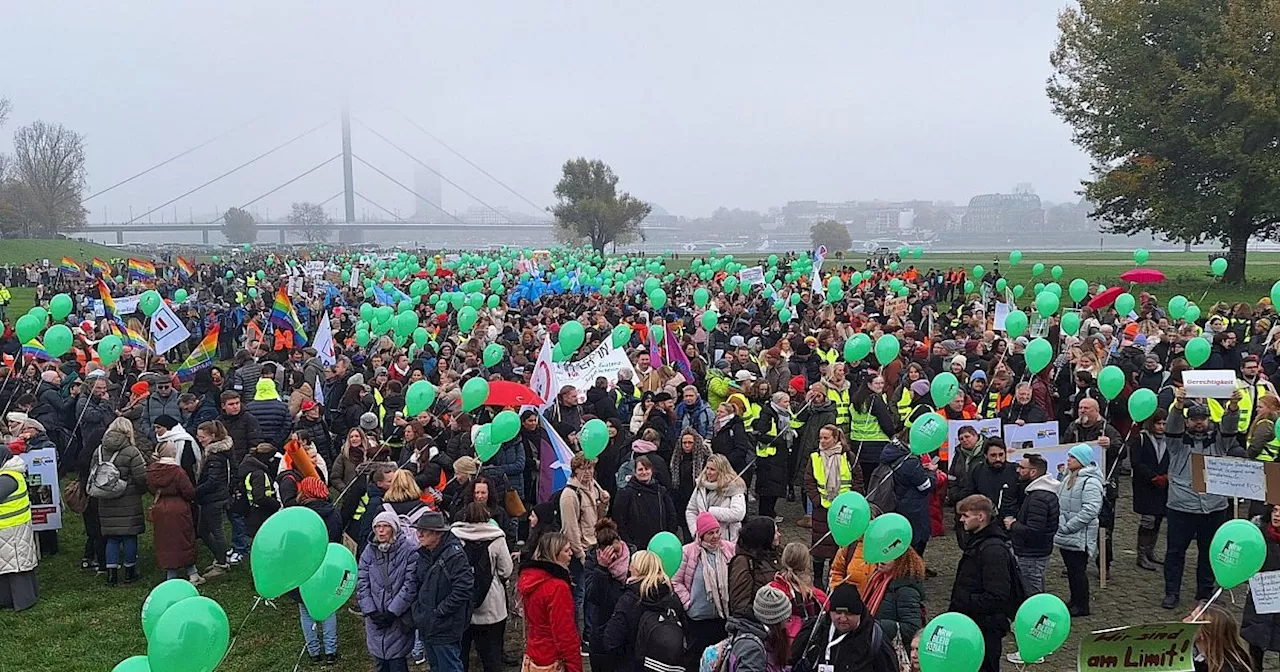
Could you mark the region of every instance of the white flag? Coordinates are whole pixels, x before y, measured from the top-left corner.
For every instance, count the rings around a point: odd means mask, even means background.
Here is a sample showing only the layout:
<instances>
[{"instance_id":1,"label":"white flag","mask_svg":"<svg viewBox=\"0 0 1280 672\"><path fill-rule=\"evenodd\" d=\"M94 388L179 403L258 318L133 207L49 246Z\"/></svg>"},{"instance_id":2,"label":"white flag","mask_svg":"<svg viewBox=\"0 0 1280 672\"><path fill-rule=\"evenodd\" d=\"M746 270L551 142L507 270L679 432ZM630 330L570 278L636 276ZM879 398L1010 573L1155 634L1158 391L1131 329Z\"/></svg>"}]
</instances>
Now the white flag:
<instances>
[{"instance_id":1,"label":"white flag","mask_svg":"<svg viewBox=\"0 0 1280 672\"><path fill-rule=\"evenodd\" d=\"M543 399L544 404L536 410L543 411L554 403L558 389L556 385L556 373L552 358L552 348L550 338L545 336L541 349L539 357L530 378L530 388Z\"/></svg>"},{"instance_id":2,"label":"white flag","mask_svg":"<svg viewBox=\"0 0 1280 672\"><path fill-rule=\"evenodd\" d=\"M336 360L333 341L333 334L331 328L329 315L326 311L317 330L313 344L317 351L318 357L325 366L332 366L336 364Z\"/></svg>"},{"instance_id":3,"label":"white flag","mask_svg":"<svg viewBox=\"0 0 1280 672\"><path fill-rule=\"evenodd\" d=\"M191 334L179 318L167 304L163 302L151 317L150 324L150 336L155 348L156 354L163 354L190 338Z\"/></svg>"}]
</instances>

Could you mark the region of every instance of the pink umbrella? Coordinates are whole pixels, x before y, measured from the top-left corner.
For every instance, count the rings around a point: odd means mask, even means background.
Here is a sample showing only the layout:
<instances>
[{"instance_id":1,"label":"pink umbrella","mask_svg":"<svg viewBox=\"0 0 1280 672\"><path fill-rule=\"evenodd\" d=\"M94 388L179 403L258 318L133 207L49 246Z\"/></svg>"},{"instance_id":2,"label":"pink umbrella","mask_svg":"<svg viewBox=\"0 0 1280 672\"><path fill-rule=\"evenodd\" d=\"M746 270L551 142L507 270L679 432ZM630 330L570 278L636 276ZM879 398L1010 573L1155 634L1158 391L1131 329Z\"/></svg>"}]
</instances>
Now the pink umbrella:
<instances>
[{"instance_id":1,"label":"pink umbrella","mask_svg":"<svg viewBox=\"0 0 1280 672\"><path fill-rule=\"evenodd\" d=\"M1125 282L1140 284L1157 284L1166 280L1166 276L1160 271L1156 269L1146 268L1138 268L1126 272L1120 275L1120 279Z\"/></svg>"}]
</instances>

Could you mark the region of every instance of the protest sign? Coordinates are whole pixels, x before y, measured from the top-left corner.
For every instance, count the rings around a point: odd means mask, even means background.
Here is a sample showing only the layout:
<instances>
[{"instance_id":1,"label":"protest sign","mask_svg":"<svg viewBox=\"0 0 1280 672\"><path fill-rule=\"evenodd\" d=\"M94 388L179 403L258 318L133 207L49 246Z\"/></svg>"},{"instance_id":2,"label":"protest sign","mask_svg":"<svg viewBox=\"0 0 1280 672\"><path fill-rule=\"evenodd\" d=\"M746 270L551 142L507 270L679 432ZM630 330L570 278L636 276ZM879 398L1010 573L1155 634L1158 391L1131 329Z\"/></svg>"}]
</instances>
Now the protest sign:
<instances>
[{"instance_id":1,"label":"protest sign","mask_svg":"<svg viewBox=\"0 0 1280 672\"><path fill-rule=\"evenodd\" d=\"M1250 595L1257 614L1267 614L1280 613L1280 571L1268 571L1255 574L1249 581Z\"/></svg>"},{"instance_id":2,"label":"protest sign","mask_svg":"<svg viewBox=\"0 0 1280 672\"><path fill-rule=\"evenodd\" d=\"M1059 441L1058 436L1058 422L1046 422L1020 425L1012 424L1006 424L1003 428L1003 436L1009 448L1029 448L1058 445Z\"/></svg>"},{"instance_id":3,"label":"protest sign","mask_svg":"<svg viewBox=\"0 0 1280 672\"><path fill-rule=\"evenodd\" d=\"M738 274L740 283L747 285L756 285L765 284L764 271L762 266L757 265L753 267L741 269Z\"/></svg>"},{"instance_id":4,"label":"protest sign","mask_svg":"<svg viewBox=\"0 0 1280 672\"><path fill-rule=\"evenodd\" d=\"M141 295L134 295L130 296L116 296L112 297L115 305L117 316L127 316L137 311L139 304ZM105 313L103 303L100 299L91 299L90 304L95 317L105 317Z\"/></svg>"},{"instance_id":5,"label":"protest sign","mask_svg":"<svg viewBox=\"0 0 1280 672\"><path fill-rule=\"evenodd\" d=\"M623 368L635 370L624 350L613 347L611 339L607 340L589 354L575 361L554 364L555 382L553 389L557 391L565 385L573 385L583 396L593 386L596 378L602 376L608 379L610 387L616 384L619 371ZM554 392L549 398L554 399Z\"/></svg>"},{"instance_id":6,"label":"protest sign","mask_svg":"<svg viewBox=\"0 0 1280 672\"><path fill-rule=\"evenodd\" d=\"M890 297L885 300L884 309L886 315L890 317L896 317L901 318L906 316L909 310L908 301L906 297Z\"/></svg>"},{"instance_id":7,"label":"protest sign","mask_svg":"<svg viewBox=\"0 0 1280 672\"><path fill-rule=\"evenodd\" d=\"M954 448L958 443L958 432L962 427L971 426L977 431L980 437L985 438L996 436L1001 436L1001 424L998 418L991 419L953 420L948 420L948 445Z\"/></svg>"},{"instance_id":8,"label":"protest sign","mask_svg":"<svg viewBox=\"0 0 1280 672\"><path fill-rule=\"evenodd\" d=\"M1126 626L1090 633L1081 640L1078 656L1078 669L1082 671L1097 671L1121 669L1139 669L1145 672L1189 672L1194 669L1192 645L1202 623L1188 623L1176 622Z\"/></svg>"},{"instance_id":9,"label":"protest sign","mask_svg":"<svg viewBox=\"0 0 1280 672\"><path fill-rule=\"evenodd\" d=\"M191 335L181 320L168 305L162 303L150 319L150 335L156 353L161 355L189 339Z\"/></svg>"},{"instance_id":10,"label":"protest sign","mask_svg":"<svg viewBox=\"0 0 1280 672\"><path fill-rule=\"evenodd\" d=\"M1001 332L1006 331L1006 321L1008 316L1011 311L1011 304L1003 302L997 302L994 307L993 322L992 328L995 331Z\"/></svg>"},{"instance_id":11,"label":"protest sign","mask_svg":"<svg viewBox=\"0 0 1280 672\"><path fill-rule=\"evenodd\" d=\"M1036 446L1028 448L1015 447L1011 445L1006 454L1006 461L1011 464L1020 461L1025 454L1030 453L1040 454L1048 463L1049 473L1060 480L1065 477L1067 470L1066 463L1069 450L1077 444L1072 444L1060 444L1045 446ZM1094 463L1102 472L1106 474L1105 451L1095 443L1087 443L1093 452Z\"/></svg>"},{"instance_id":12,"label":"protest sign","mask_svg":"<svg viewBox=\"0 0 1280 672\"><path fill-rule=\"evenodd\" d=\"M1242 458L1208 456L1201 454L1191 454L1191 486L1197 492L1232 497L1238 497L1280 505L1280 463L1259 461Z\"/></svg>"},{"instance_id":13,"label":"protest sign","mask_svg":"<svg viewBox=\"0 0 1280 672\"><path fill-rule=\"evenodd\" d=\"M32 528L36 531L57 530L61 528L62 503L58 480L56 451L52 447L23 453L21 457L27 467L26 479L31 506Z\"/></svg>"},{"instance_id":14,"label":"protest sign","mask_svg":"<svg viewBox=\"0 0 1280 672\"><path fill-rule=\"evenodd\" d=\"M1233 370L1185 370L1183 374L1184 389L1187 397L1198 397L1220 399L1230 398L1235 390L1235 375Z\"/></svg>"}]
</instances>

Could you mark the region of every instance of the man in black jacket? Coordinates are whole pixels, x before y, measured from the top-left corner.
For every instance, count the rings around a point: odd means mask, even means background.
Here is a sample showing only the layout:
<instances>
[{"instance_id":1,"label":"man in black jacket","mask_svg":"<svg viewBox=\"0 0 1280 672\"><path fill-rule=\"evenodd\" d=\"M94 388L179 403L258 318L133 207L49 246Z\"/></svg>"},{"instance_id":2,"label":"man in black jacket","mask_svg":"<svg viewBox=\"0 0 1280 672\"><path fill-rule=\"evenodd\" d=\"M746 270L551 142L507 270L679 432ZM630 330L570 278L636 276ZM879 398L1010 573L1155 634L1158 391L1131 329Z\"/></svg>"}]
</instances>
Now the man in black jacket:
<instances>
[{"instance_id":1,"label":"man in black jacket","mask_svg":"<svg viewBox=\"0 0 1280 672\"><path fill-rule=\"evenodd\" d=\"M1024 382L1015 387L1014 400L1000 412L999 416L1003 424L1014 424L1019 425L1043 423L1048 420L1043 409L1033 402L1033 393L1031 384Z\"/></svg>"},{"instance_id":2,"label":"man in black jacket","mask_svg":"<svg viewBox=\"0 0 1280 672\"><path fill-rule=\"evenodd\" d=\"M1016 516L1004 516L1003 523L1009 533L1027 596L1045 592L1045 572L1054 547L1053 542L1059 523L1058 481L1047 473L1048 465L1046 460L1038 454L1028 453L1020 460L1017 471L1020 480L1026 487Z\"/></svg>"},{"instance_id":3,"label":"man in black jacket","mask_svg":"<svg viewBox=\"0 0 1280 672\"><path fill-rule=\"evenodd\" d=\"M959 502L956 510L966 532L967 542L958 566L948 609L969 616L982 632L985 643L985 654L981 672L994 672L999 670L1002 651L1002 639L1008 633L1010 622L1016 611L1023 593L1021 585L1014 586L1017 571L1006 531L995 520L995 506L985 495L971 495Z\"/></svg>"},{"instance_id":4,"label":"man in black jacket","mask_svg":"<svg viewBox=\"0 0 1280 672\"><path fill-rule=\"evenodd\" d=\"M261 441L262 437L258 421L253 415L242 410L242 400L239 392L229 390L223 392L220 398L223 413L220 418L232 442L230 461L234 466L242 463L252 447ZM232 530L232 550L227 559L229 564L236 565L249 554L250 539L248 535L244 517L237 512L228 510L228 516ZM233 482L231 488L243 490L243 483Z\"/></svg>"},{"instance_id":5,"label":"man in black jacket","mask_svg":"<svg viewBox=\"0 0 1280 672\"><path fill-rule=\"evenodd\" d=\"M412 610L414 621L426 650L431 670L441 672L460 672L463 668L461 654L462 637L471 620L474 572L460 541L453 535L441 512L426 512L414 524L420 545L415 571L419 588Z\"/></svg>"},{"instance_id":6,"label":"man in black jacket","mask_svg":"<svg viewBox=\"0 0 1280 672\"><path fill-rule=\"evenodd\" d=\"M984 461L973 469L962 496L977 494L985 495L993 502L1000 517L1012 516L1018 511L1019 489L1018 475L1016 467L1007 463L1005 442L999 436L986 438L984 449Z\"/></svg>"},{"instance_id":7,"label":"man in black jacket","mask_svg":"<svg viewBox=\"0 0 1280 672\"><path fill-rule=\"evenodd\" d=\"M807 661L808 669L841 672L864 670L872 672L893 672L897 669L896 658L890 643L884 636L877 621L869 615L856 587L850 583L842 583L833 590L829 598L828 613L822 614L806 623L797 634L790 652L792 666L797 666L801 660Z\"/></svg>"}]
</instances>

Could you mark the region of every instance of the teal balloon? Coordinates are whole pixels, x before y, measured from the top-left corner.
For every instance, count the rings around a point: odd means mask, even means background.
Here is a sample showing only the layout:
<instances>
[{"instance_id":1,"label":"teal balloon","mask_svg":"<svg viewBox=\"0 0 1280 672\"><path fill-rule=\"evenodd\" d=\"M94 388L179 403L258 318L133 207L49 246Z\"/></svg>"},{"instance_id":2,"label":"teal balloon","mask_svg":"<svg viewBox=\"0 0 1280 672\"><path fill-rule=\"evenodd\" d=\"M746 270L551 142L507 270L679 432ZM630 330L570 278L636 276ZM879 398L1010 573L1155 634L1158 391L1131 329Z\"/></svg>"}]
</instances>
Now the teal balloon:
<instances>
[{"instance_id":1,"label":"teal balloon","mask_svg":"<svg viewBox=\"0 0 1280 672\"><path fill-rule=\"evenodd\" d=\"M655 310L662 310L665 306L667 302L667 294L661 287L649 293L648 298L650 306Z\"/></svg>"},{"instance_id":2,"label":"teal balloon","mask_svg":"<svg viewBox=\"0 0 1280 672\"><path fill-rule=\"evenodd\" d=\"M1038 277L1044 273L1045 267L1043 263L1038 262L1033 265L1032 270L1032 277Z\"/></svg>"},{"instance_id":3,"label":"teal balloon","mask_svg":"<svg viewBox=\"0 0 1280 672\"><path fill-rule=\"evenodd\" d=\"M1022 284L1015 284L1012 289L1015 300L1019 299L1024 295L1025 289Z\"/></svg>"},{"instance_id":4,"label":"teal balloon","mask_svg":"<svg viewBox=\"0 0 1280 672\"><path fill-rule=\"evenodd\" d=\"M474 327L478 319L478 315L476 309L470 306L465 306L458 312L457 319L459 329L464 333L470 333Z\"/></svg>"},{"instance_id":5,"label":"teal balloon","mask_svg":"<svg viewBox=\"0 0 1280 672\"><path fill-rule=\"evenodd\" d=\"M1056 265L1051 268L1050 273L1052 277L1055 281L1061 279L1064 272L1064 269L1060 265Z\"/></svg>"},{"instance_id":6,"label":"teal balloon","mask_svg":"<svg viewBox=\"0 0 1280 672\"><path fill-rule=\"evenodd\" d=\"M71 298L68 294L60 293L51 298L49 311L55 321L62 321L70 314L73 308L73 303Z\"/></svg>"},{"instance_id":7,"label":"teal balloon","mask_svg":"<svg viewBox=\"0 0 1280 672\"><path fill-rule=\"evenodd\" d=\"M519 433L520 429L520 418L516 412L509 410L504 410L496 416L491 424L490 433L491 440L500 443L505 443L516 437Z\"/></svg>"},{"instance_id":8,"label":"teal balloon","mask_svg":"<svg viewBox=\"0 0 1280 672\"><path fill-rule=\"evenodd\" d=\"M901 514L892 512L881 515L870 522L864 534L862 547L864 560L869 563L891 562L905 553L910 547L912 536L911 523Z\"/></svg>"},{"instance_id":9,"label":"teal balloon","mask_svg":"<svg viewBox=\"0 0 1280 672\"><path fill-rule=\"evenodd\" d=\"M883 366L888 364L898 357L900 350L900 344L896 336L889 334L884 334L875 342L875 352L877 361Z\"/></svg>"},{"instance_id":10,"label":"teal balloon","mask_svg":"<svg viewBox=\"0 0 1280 672\"><path fill-rule=\"evenodd\" d=\"M1188 323L1197 323L1201 316L1201 310L1196 304L1189 304L1186 309L1183 315L1183 319Z\"/></svg>"},{"instance_id":11,"label":"teal balloon","mask_svg":"<svg viewBox=\"0 0 1280 672\"><path fill-rule=\"evenodd\" d=\"M1074 302L1078 303L1088 296L1088 284L1083 278L1076 278L1071 281L1068 290L1069 295Z\"/></svg>"},{"instance_id":12,"label":"teal balloon","mask_svg":"<svg viewBox=\"0 0 1280 672\"><path fill-rule=\"evenodd\" d=\"M1140 388L1132 393L1128 400L1128 408L1131 419L1136 422L1143 422L1153 415L1158 405L1158 399L1155 392L1146 388Z\"/></svg>"},{"instance_id":13,"label":"teal balloon","mask_svg":"<svg viewBox=\"0 0 1280 672\"><path fill-rule=\"evenodd\" d=\"M188 299L189 295L186 289L180 288L174 291L174 301L178 303L184 303Z\"/></svg>"},{"instance_id":14,"label":"teal balloon","mask_svg":"<svg viewBox=\"0 0 1280 672\"><path fill-rule=\"evenodd\" d=\"M614 348L619 348L623 347L630 341L632 329L629 325L623 323L616 326L611 333L611 343Z\"/></svg>"},{"instance_id":15,"label":"teal balloon","mask_svg":"<svg viewBox=\"0 0 1280 672\"><path fill-rule=\"evenodd\" d=\"M1055 314L1059 308L1059 298L1049 291L1043 291L1036 298L1036 305L1037 311L1041 316L1046 318Z\"/></svg>"},{"instance_id":16,"label":"teal balloon","mask_svg":"<svg viewBox=\"0 0 1280 672\"><path fill-rule=\"evenodd\" d=\"M309 578L321 564L327 551L328 531L321 517L310 508L298 506L282 509L268 517L253 539L250 557L250 563L256 591L265 599L273 599L299 586Z\"/></svg>"},{"instance_id":17,"label":"teal balloon","mask_svg":"<svg viewBox=\"0 0 1280 672\"><path fill-rule=\"evenodd\" d=\"M429 382L425 380L419 380L410 385L406 394L406 413L411 417L429 409L434 403L437 392L435 387Z\"/></svg>"},{"instance_id":18,"label":"teal balloon","mask_svg":"<svg viewBox=\"0 0 1280 672\"><path fill-rule=\"evenodd\" d=\"M1009 258L1008 258L1010 266L1015 266L1019 264L1023 257L1023 253L1019 250L1012 250L1009 254Z\"/></svg>"},{"instance_id":19,"label":"teal balloon","mask_svg":"<svg viewBox=\"0 0 1280 672\"><path fill-rule=\"evenodd\" d=\"M152 672L212 672L219 664L226 653L230 639L229 623L223 608L208 597L198 596L183 600L171 606L160 618L148 642L147 657Z\"/></svg>"},{"instance_id":20,"label":"teal balloon","mask_svg":"<svg viewBox=\"0 0 1280 672\"><path fill-rule=\"evenodd\" d=\"M45 348L49 355L55 358L60 357L71 349L73 341L73 334L67 326L60 324L56 324L48 329L45 333L44 344Z\"/></svg>"},{"instance_id":21,"label":"teal balloon","mask_svg":"<svg viewBox=\"0 0 1280 672\"><path fill-rule=\"evenodd\" d=\"M115 363L122 355L123 347L123 342L119 337L113 334L110 334L102 338L97 345L97 350L101 363L105 366L109 367Z\"/></svg>"},{"instance_id":22,"label":"teal balloon","mask_svg":"<svg viewBox=\"0 0 1280 672\"><path fill-rule=\"evenodd\" d=\"M863 535L871 521L869 503L861 493L851 491L839 494L832 503L827 512L828 528L831 532L833 540L840 546L847 546L851 544Z\"/></svg>"},{"instance_id":23,"label":"teal balloon","mask_svg":"<svg viewBox=\"0 0 1280 672\"><path fill-rule=\"evenodd\" d=\"M17 319L15 327L16 334L21 343L26 344L38 336L44 325L35 314L27 314Z\"/></svg>"},{"instance_id":24,"label":"teal balloon","mask_svg":"<svg viewBox=\"0 0 1280 672\"><path fill-rule=\"evenodd\" d=\"M582 323L575 320L571 320L563 324L558 335L558 342L563 352L570 354L574 353L580 348L584 341L585 335L585 331Z\"/></svg>"},{"instance_id":25,"label":"teal balloon","mask_svg":"<svg viewBox=\"0 0 1280 672\"><path fill-rule=\"evenodd\" d=\"M304 604L314 620L322 620L327 618L338 610L351 596L356 590L357 576L357 563L353 553L341 544L329 542L323 561L314 574L301 585L299 590Z\"/></svg>"},{"instance_id":26,"label":"teal balloon","mask_svg":"<svg viewBox=\"0 0 1280 672\"><path fill-rule=\"evenodd\" d=\"M1049 593L1042 593L1028 597L1018 609L1015 616L1013 627L1019 654L1024 661L1035 661L1058 650L1065 642L1071 631L1071 618L1068 608L1061 598Z\"/></svg>"},{"instance_id":27,"label":"teal balloon","mask_svg":"<svg viewBox=\"0 0 1280 672\"><path fill-rule=\"evenodd\" d=\"M1029 323L1029 319L1025 312L1021 310L1012 310L1006 315L1005 324L1005 330L1010 338L1016 338L1025 333Z\"/></svg>"},{"instance_id":28,"label":"teal balloon","mask_svg":"<svg viewBox=\"0 0 1280 672\"><path fill-rule=\"evenodd\" d=\"M1078 312L1068 312L1063 314L1060 323L1062 332L1072 336L1076 335L1081 325L1081 321Z\"/></svg>"},{"instance_id":29,"label":"teal balloon","mask_svg":"<svg viewBox=\"0 0 1280 672\"><path fill-rule=\"evenodd\" d=\"M1033 374L1039 373L1048 366L1053 357L1053 352L1052 347L1048 341L1043 338L1035 338L1027 346L1024 353L1024 357L1028 370Z\"/></svg>"},{"instance_id":30,"label":"teal balloon","mask_svg":"<svg viewBox=\"0 0 1280 672\"><path fill-rule=\"evenodd\" d=\"M1206 338L1196 337L1189 340L1185 348L1184 354L1189 364L1193 367L1198 367L1204 364L1208 359L1211 353L1211 344Z\"/></svg>"},{"instance_id":31,"label":"teal balloon","mask_svg":"<svg viewBox=\"0 0 1280 672\"><path fill-rule=\"evenodd\" d=\"M926 454L938 449L947 438L948 427L946 421L936 413L927 413L913 422L909 432L908 442L911 452L916 455Z\"/></svg>"},{"instance_id":32,"label":"teal balloon","mask_svg":"<svg viewBox=\"0 0 1280 672\"><path fill-rule=\"evenodd\" d=\"M846 340L843 350L844 360L849 363L853 363L863 360L870 354L872 347L872 342L870 336L865 333L858 333Z\"/></svg>"},{"instance_id":33,"label":"teal balloon","mask_svg":"<svg viewBox=\"0 0 1280 672\"><path fill-rule=\"evenodd\" d=\"M1126 292L1117 296L1115 300L1115 306L1119 315L1126 316L1133 311L1136 305L1135 297L1130 293Z\"/></svg>"},{"instance_id":34,"label":"teal balloon","mask_svg":"<svg viewBox=\"0 0 1280 672\"><path fill-rule=\"evenodd\" d=\"M112 672L151 672L151 667L147 656L143 655L133 656L123 661L112 668Z\"/></svg>"},{"instance_id":35,"label":"teal balloon","mask_svg":"<svg viewBox=\"0 0 1280 672\"><path fill-rule=\"evenodd\" d=\"M483 363L486 368L491 368L500 363L505 355L505 349L498 343L491 343L483 349L482 358Z\"/></svg>"},{"instance_id":36,"label":"teal balloon","mask_svg":"<svg viewBox=\"0 0 1280 672\"><path fill-rule=\"evenodd\" d=\"M680 567L683 556L683 550L679 539L672 533L665 530L655 535L648 544L646 550L656 555L660 560L664 570L668 577L674 577Z\"/></svg>"},{"instance_id":37,"label":"teal balloon","mask_svg":"<svg viewBox=\"0 0 1280 672\"><path fill-rule=\"evenodd\" d=\"M153 588L143 603L141 613L142 629L145 637L149 640L163 613L176 603L186 599L198 596L199 592L188 580L175 578L165 581Z\"/></svg>"},{"instance_id":38,"label":"teal balloon","mask_svg":"<svg viewBox=\"0 0 1280 672\"><path fill-rule=\"evenodd\" d=\"M977 672L985 657L985 642L982 631L970 617L956 612L946 612L935 617L926 624L922 631L918 655L921 672Z\"/></svg>"},{"instance_id":39,"label":"teal balloon","mask_svg":"<svg viewBox=\"0 0 1280 672\"><path fill-rule=\"evenodd\" d=\"M934 406L939 409L949 403L960 391L960 385L958 380L954 374L949 371L945 371L933 377L930 386L930 394Z\"/></svg>"},{"instance_id":40,"label":"teal balloon","mask_svg":"<svg viewBox=\"0 0 1280 672\"><path fill-rule=\"evenodd\" d=\"M1229 590L1247 581L1261 569L1267 555L1267 545L1259 527L1247 520L1235 519L1222 524L1215 533L1210 546L1210 564L1219 585L1223 588Z\"/></svg>"}]
</instances>

